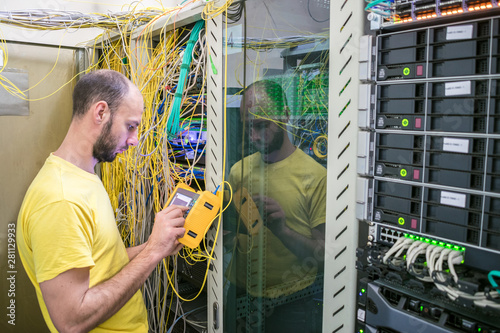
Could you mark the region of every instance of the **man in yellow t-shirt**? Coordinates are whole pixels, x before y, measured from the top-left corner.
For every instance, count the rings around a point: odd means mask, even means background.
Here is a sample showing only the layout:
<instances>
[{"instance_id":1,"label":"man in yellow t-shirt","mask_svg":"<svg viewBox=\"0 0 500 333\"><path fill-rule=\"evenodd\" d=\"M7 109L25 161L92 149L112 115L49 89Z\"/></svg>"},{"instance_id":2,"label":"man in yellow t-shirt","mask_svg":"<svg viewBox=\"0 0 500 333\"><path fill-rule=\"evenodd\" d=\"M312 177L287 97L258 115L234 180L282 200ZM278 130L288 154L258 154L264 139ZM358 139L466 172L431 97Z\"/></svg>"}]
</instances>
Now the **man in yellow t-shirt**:
<instances>
[{"instance_id":1,"label":"man in yellow t-shirt","mask_svg":"<svg viewBox=\"0 0 500 333\"><path fill-rule=\"evenodd\" d=\"M152 232L147 242L133 248L125 248L118 231L110 201L100 180L94 172L95 165L99 162L110 162L130 146L137 144L137 132L143 112L143 99L138 89L122 74L109 70L99 70L83 76L76 84L73 95L73 115L69 130L60 147L49 156L27 192L18 217L17 240L20 257L30 279L34 285L43 316L51 332L118 332L148 332L146 309L139 290L150 273L162 259L179 251L182 246L177 239L184 234L184 207L171 206L157 214Z\"/></svg>"},{"instance_id":2,"label":"man in yellow t-shirt","mask_svg":"<svg viewBox=\"0 0 500 333\"><path fill-rule=\"evenodd\" d=\"M264 304L283 303L287 304L268 309L264 315L266 332L285 331L313 332L318 327L306 310L312 298L302 291L317 279L318 271L323 271L326 209L326 169L312 158L293 145L287 136L286 124L288 120L288 111L283 90L278 84L267 80L254 82L246 89L241 103L240 112L245 129L245 135L257 152L234 164L230 172L229 181L235 192L245 187L262 215L263 225L257 233L247 230L244 223L240 223L232 263L228 270L229 279L235 281L239 288L244 288L247 296L264 298ZM262 276L257 276L258 269L254 270L253 265L261 265ZM286 298L298 300L287 303ZM257 219L253 215L252 222Z\"/></svg>"}]
</instances>

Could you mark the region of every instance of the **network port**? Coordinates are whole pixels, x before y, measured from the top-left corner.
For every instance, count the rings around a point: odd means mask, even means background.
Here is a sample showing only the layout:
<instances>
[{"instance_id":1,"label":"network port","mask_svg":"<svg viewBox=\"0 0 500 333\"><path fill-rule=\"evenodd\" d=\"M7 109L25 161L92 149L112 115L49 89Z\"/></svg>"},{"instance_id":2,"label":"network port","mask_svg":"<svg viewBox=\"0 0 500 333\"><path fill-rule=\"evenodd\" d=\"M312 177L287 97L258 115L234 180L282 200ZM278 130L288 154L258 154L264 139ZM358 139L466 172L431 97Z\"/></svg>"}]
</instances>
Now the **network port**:
<instances>
[{"instance_id":1,"label":"network port","mask_svg":"<svg viewBox=\"0 0 500 333\"><path fill-rule=\"evenodd\" d=\"M436 6L436 0L422 0L418 1L415 1L414 6L414 13L416 17L417 20L428 19L437 17Z\"/></svg>"},{"instance_id":2,"label":"network port","mask_svg":"<svg viewBox=\"0 0 500 333\"><path fill-rule=\"evenodd\" d=\"M470 1L465 1L465 3L469 12L478 11L494 8L493 7L492 1L478 0L468 0Z\"/></svg>"},{"instance_id":3,"label":"network port","mask_svg":"<svg viewBox=\"0 0 500 333\"><path fill-rule=\"evenodd\" d=\"M406 3L396 3L395 8L395 13L398 19L403 22L411 21L412 19L412 4L408 2L404 2Z\"/></svg>"},{"instance_id":4,"label":"network port","mask_svg":"<svg viewBox=\"0 0 500 333\"><path fill-rule=\"evenodd\" d=\"M441 11L441 16L447 16L451 15L460 14L464 12L464 10L462 4L462 0L442 0L439 6L440 13Z\"/></svg>"}]
</instances>

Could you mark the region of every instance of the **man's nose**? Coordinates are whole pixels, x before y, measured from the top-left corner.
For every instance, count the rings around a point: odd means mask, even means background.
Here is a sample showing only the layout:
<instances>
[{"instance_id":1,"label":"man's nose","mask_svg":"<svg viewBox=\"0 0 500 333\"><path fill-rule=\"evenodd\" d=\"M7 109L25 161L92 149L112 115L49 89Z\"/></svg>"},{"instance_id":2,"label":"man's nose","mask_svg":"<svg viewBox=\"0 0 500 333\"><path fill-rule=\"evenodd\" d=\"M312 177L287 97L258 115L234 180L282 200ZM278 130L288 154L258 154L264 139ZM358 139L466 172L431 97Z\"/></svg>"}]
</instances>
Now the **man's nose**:
<instances>
[{"instance_id":1,"label":"man's nose","mask_svg":"<svg viewBox=\"0 0 500 333\"><path fill-rule=\"evenodd\" d=\"M260 135L259 131L255 129L252 127L250 127L249 130L249 136L252 141L256 141L256 140L260 139Z\"/></svg>"},{"instance_id":2,"label":"man's nose","mask_svg":"<svg viewBox=\"0 0 500 333\"><path fill-rule=\"evenodd\" d=\"M127 146L136 146L138 143L138 134L136 130L127 140Z\"/></svg>"}]
</instances>

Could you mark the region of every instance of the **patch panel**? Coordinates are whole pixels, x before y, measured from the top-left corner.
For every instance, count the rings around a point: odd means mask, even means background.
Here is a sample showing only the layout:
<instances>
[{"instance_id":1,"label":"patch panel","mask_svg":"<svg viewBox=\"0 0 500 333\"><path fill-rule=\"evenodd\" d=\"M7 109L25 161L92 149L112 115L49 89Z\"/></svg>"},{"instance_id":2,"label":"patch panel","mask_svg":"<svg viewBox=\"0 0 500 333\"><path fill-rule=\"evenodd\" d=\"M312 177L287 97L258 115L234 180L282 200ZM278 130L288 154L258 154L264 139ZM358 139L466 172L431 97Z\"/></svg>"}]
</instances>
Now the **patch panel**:
<instances>
[{"instance_id":1,"label":"patch panel","mask_svg":"<svg viewBox=\"0 0 500 333\"><path fill-rule=\"evenodd\" d=\"M402 231L385 227L380 227L379 232L379 238L378 240L387 245L393 245L397 240L405 235L406 234Z\"/></svg>"},{"instance_id":2,"label":"patch panel","mask_svg":"<svg viewBox=\"0 0 500 333\"><path fill-rule=\"evenodd\" d=\"M411 239L415 241L419 241L442 247L448 249L463 252L467 249L464 246L455 244L440 240L429 237L409 233L401 230L395 229L390 228L385 226L380 226L378 231L378 235L379 235L377 240L385 245L393 245L399 238L403 237Z\"/></svg>"}]
</instances>

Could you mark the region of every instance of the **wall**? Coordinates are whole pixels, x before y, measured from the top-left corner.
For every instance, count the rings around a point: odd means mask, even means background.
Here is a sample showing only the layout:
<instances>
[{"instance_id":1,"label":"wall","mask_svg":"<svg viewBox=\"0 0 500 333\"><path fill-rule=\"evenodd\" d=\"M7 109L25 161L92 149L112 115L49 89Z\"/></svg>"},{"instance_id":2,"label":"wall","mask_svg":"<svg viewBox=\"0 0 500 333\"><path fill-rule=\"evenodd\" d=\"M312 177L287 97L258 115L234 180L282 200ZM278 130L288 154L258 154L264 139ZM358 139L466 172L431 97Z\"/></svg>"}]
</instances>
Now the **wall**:
<instances>
[{"instance_id":1,"label":"wall","mask_svg":"<svg viewBox=\"0 0 500 333\"><path fill-rule=\"evenodd\" d=\"M71 116L71 95L73 84L69 84L49 97L46 97L70 80L76 74L73 51L64 49L60 51L57 63L58 48L38 47L7 43L9 57L7 67L26 70L29 76L29 87L33 86L46 76L53 69L52 73L41 83L29 91L29 99L43 99L29 102L30 116L0 116L0 154L1 158L0 169L0 326L0 332L48 332L41 316L33 287L27 277L17 256L14 268L8 267L7 245L8 239L8 223L16 223L18 211L27 188L44 162L49 153L57 149L63 138L69 125ZM62 31L38 31L16 28L0 24L0 37L12 41L29 41L46 44L75 46L92 39L101 32L97 29L89 29L69 33ZM77 10L83 12L105 12L122 10L123 1L115 0L106 0L106 5L100 5L93 2L53 0L1 0L0 11L31 8L42 8L66 10ZM6 309L11 299L15 299L15 326L8 324L10 310ZM10 274L15 276L15 297L9 292L10 284L7 278ZM158 6L158 2L152 0L144 3L145 5Z\"/></svg>"},{"instance_id":2,"label":"wall","mask_svg":"<svg viewBox=\"0 0 500 333\"><path fill-rule=\"evenodd\" d=\"M0 231L1 249L0 274L2 278L2 287L0 291L1 312L5 312L11 298L15 300L15 327L6 324L7 332L44 332L45 327L38 306L33 287L25 274L20 259L16 258L15 267L7 267L6 245L8 224L17 222L17 214L26 190L49 153L57 148L64 136L70 121L71 113L71 91L72 85L68 85L52 96L38 101L29 102L30 116L0 116L0 136L2 161L0 165L0 178L1 182L0 195ZM29 77L29 85L32 86L44 77L51 69L57 56L58 49L8 44L9 60L7 67L26 70ZM69 50L62 50L57 64L50 76L41 84L29 91L29 98L34 100L48 95L71 79L75 73L73 69L73 52ZM6 281L8 271L15 271L15 296L11 297L8 292ZM1 313L1 321L3 326L8 318L5 313Z\"/></svg>"}]
</instances>

